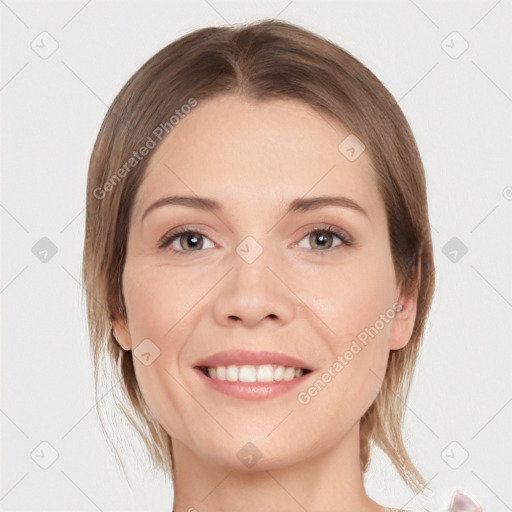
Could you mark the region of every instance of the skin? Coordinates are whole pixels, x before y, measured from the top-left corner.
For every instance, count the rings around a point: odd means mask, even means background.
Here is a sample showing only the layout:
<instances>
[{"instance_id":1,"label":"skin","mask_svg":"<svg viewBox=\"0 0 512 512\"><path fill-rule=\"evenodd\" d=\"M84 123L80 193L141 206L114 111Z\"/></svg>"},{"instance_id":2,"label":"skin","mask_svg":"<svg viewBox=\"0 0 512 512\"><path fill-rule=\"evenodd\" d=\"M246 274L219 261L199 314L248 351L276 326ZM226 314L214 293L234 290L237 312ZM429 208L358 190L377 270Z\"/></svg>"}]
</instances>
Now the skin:
<instances>
[{"instance_id":1,"label":"skin","mask_svg":"<svg viewBox=\"0 0 512 512\"><path fill-rule=\"evenodd\" d=\"M232 511L250 508L251 512L294 510L352 512L388 511L365 494L359 460L359 420L378 394L384 376L389 352L404 347L411 337L416 311L416 297L400 295L393 266L385 208L367 150L352 163L337 148L350 131L299 102L281 99L256 104L240 96L225 96L200 103L155 149L132 211L122 284L128 321L113 320L115 336L125 350L134 349L147 338L161 351L148 367L133 357L139 387L156 418L173 440L176 473L174 511ZM295 391L267 400L249 401L227 396L203 386L192 366L199 358L232 348L276 351L301 358L315 371ZM359 333L376 322L397 301L404 306L307 405L298 402L297 393L308 389L349 347ZM284 215L285 208L294 198L344 195L365 209L367 216L353 209L334 206ZM155 201L170 194L215 198L224 208L217 212L175 205L153 209L141 223L143 212ZM165 248L158 248L158 241L173 228L187 224L206 233L193 246L186 234ZM264 252L250 265L235 250L248 235L256 239ZM348 232L355 245L344 245L334 234L324 242L309 231L333 225ZM235 455L249 441L263 454L260 460L249 469Z\"/></svg>"}]
</instances>

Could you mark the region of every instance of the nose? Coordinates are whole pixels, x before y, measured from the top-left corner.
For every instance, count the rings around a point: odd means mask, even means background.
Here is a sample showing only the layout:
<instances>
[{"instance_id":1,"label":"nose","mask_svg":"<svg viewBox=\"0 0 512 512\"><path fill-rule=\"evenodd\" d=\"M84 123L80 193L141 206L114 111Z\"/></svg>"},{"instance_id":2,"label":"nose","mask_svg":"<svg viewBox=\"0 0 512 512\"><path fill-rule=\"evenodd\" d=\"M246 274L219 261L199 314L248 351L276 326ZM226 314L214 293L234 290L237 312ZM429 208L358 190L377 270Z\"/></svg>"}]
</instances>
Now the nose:
<instances>
[{"instance_id":1,"label":"nose","mask_svg":"<svg viewBox=\"0 0 512 512\"><path fill-rule=\"evenodd\" d=\"M249 263L235 253L234 265L219 285L218 290L213 302L213 314L217 323L226 326L232 326L238 324L248 327L254 327L262 323L286 324L294 318L296 305L299 300L293 292L293 285L289 282L291 278L279 263L278 256L273 257L270 250L264 250L256 260Z\"/></svg>"}]
</instances>

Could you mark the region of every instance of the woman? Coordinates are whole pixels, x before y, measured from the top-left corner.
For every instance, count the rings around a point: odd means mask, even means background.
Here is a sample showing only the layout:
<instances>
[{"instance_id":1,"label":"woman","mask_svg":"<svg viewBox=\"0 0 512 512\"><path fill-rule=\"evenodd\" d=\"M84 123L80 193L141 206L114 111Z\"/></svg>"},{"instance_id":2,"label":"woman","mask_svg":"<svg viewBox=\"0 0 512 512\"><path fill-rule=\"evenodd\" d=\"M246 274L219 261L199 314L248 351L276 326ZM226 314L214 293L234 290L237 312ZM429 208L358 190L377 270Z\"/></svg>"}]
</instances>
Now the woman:
<instances>
[{"instance_id":1,"label":"woman","mask_svg":"<svg viewBox=\"0 0 512 512\"><path fill-rule=\"evenodd\" d=\"M88 180L83 279L87 295L90 335L96 371L102 361L109 361L132 407L124 411L141 435L155 464L174 480L174 511L280 511L287 510L373 512L389 510L367 497L363 483L372 441L385 451L406 483L418 493L426 484L406 452L400 432L405 403L434 289L434 269L424 171L410 127L393 97L367 68L339 47L299 27L280 21L263 21L233 28L204 28L188 34L164 48L139 69L121 90L106 116L91 157Z\"/></svg>"}]
</instances>

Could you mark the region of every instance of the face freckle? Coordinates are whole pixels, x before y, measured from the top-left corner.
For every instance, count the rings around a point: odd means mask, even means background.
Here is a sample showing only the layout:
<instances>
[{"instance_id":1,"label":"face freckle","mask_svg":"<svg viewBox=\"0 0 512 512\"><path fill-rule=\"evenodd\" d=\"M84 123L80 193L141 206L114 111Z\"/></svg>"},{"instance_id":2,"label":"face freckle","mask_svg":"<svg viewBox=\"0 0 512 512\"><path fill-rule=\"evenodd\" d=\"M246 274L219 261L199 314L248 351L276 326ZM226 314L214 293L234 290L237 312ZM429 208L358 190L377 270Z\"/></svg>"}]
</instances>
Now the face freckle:
<instances>
[{"instance_id":1,"label":"face freckle","mask_svg":"<svg viewBox=\"0 0 512 512\"><path fill-rule=\"evenodd\" d=\"M355 351L353 341L389 310L398 298L385 211L367 151L351 161L338 147L351 133L344 127L326 119L305 105L288 99L255 103L233 95L203 102L172 131L151 156L150 171L139 189L129 231L127 255L122 284L130 325L120 338L127 348L138 346L144 340L150 340L159 354L150 366L134 358L138 381L146 401L162 426L185 446L208 459L220 460L229 467L237 463L230 454L242 440L254 439L269 457L269 466L287 464L335 444L365 412L378 393L393 335L394 318L387 321ZM243 400L209 388L195 366L196 361L228 349L276 352L304 361L312 371L293 390L267 400ZM203 249L185 251L183 237L162 249L157 244L169 231L186 226L202 235ZM324 372L332 372L330 382L304 406L297 399L299 392L306 392ZM295 211L286 212L291 202L322 197L344 199L313 207L304 201ZM301 422L286 422L270 437L268 431L283 420L284 413L301 406ZM354 355L333 378L333 364L348 351ZM146 212L151 205L164 198L187 196L189 200L169 201ZM336 232L350 235L354 245L342 244ZM207 198L219 204L199 205L198 198ZM221 418L230 438L212 418ZM319 229L317 239L303 233ZM199 404L208 404L208 415Z\"/></svg>"}]
</instances>

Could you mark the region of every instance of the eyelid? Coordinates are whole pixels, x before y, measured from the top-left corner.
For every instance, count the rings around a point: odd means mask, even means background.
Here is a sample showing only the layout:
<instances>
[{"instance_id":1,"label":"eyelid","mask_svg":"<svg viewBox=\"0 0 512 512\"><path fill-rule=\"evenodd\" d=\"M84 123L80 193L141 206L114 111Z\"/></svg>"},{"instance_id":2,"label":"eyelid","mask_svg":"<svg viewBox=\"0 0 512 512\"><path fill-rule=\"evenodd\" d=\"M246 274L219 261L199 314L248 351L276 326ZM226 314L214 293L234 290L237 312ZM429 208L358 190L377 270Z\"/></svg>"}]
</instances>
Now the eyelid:
<instances>
[{"instance_id":1,"label":"eyelid","mask_svg":"<svg viewBox=\"0 0 512 512\"><path fill-rule=\"evenodd\" d=\"M158 249L165 249L169 246L171 242L180 237L180 235L190 233L194 233L199 234L210 240L209 234L205 230L201 228L197 228L193 226L189 225L182 225L184 226L179 226L170 230L163 235L158 242ZM173 251L182 254L188 252L202 252L200 251ZM211 241L215 244L215 242Z\"/></svg>"},{"instance_id":2,"label":"eyelid","mask_svg":"<svg viewBox=\"0 0 512 512\"><path fill-rule=\"evenodd\" d=\"M303 230L301 237L298 242L292 246L296 247L304 237L312 233L317 232L325 232L330 233L336 236L341 240L342 244L333 248L322 250L309 250L309 252L314 252L321 253L326 252L328 253L334 251L338 247L346 246L350 247L355 245L355 242L352 236L345 230L333 224L327 223L318 223Z\"/></svg>"}]
</instances>

